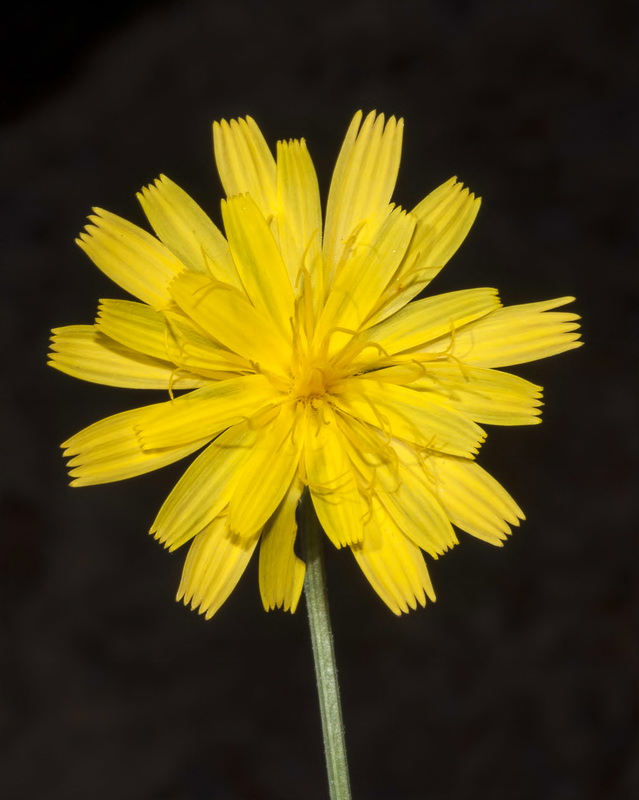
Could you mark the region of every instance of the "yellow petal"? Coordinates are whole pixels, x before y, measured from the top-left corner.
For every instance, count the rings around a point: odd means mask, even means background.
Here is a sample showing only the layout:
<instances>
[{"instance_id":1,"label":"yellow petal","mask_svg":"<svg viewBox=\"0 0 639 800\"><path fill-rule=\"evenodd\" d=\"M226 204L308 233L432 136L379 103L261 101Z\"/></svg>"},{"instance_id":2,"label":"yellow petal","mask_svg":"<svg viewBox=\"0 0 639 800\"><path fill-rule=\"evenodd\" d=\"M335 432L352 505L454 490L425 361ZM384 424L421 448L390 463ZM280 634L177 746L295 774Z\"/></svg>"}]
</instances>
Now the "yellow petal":
<instances>
[{"instance_id":1,"label":"yellow petal","mask_svg":"<svg viewBox=\"0 0 639 800\"><path fill-rule=\"evenodd\" d=\"M242 539L227 532L225 517L218 517L205 528L193 541L186 559L181 581L176 599L205 615L205 619L210 619L222 605L237 584L249 561L257 543L259 536L255 536L250 539Z\"/></svg>"},{"instance_id":2,"label":"yellow petal","mask_svg":"<svg viewBox=\"0 0 639 800\"><path fill-rule=\"evenodd\" d=\"M426 365L422 376L411 385L418 390L439 392L445 397L452 407L465 414L481 424L514 425L536 424L540 422L542 388L517 376L495 370L470 367L452 362L431 362Z\"/></svg>"},{"instance_id":3,"label":"yellow petal","mask_svg":"<svg viewBox=\"0 0 639 800\"><path fill-rule=\"evenodd\" d=\"M401 463L394 485L391 476L380 476L380 487L376 492L376 496L398 528L419 547L434 557L442 554L457 544L458 540L447 516L435 492L434 482L426 474L427 465L415 462L409 467L405 464ZM400 451L400 443L396 443L396 449Z\"/></svg>"},{"instance_id":4,"label":"yellow petal","mask_svg":"<svg viewBox=\"0 0 639 800\"><path fill-rule=\"evenodd\" d=\"M296 478L277 509L264 527L260 542L259 567L259 584L262 601L266 611L281 607L286 611L295 612L303 586L305 573L305 563L295 555L294 546L297 533L296 511L303 487Z\"/></svg>"},{"instance_id":5,"label":"yellow petal","mask_svg":"<svg viewBox=\"0 0 639 800\"><path fill-rule=\"evenodd\" d=\"M416 608L418 603L425 607L427 595L434 602L435 595L424 560L419 548L415 545L398 530L391 519L380 506L374 504L372 517L366 526L363 540L351 547L354 556L373 589L396 615Z\"/></svg>"},{"instance_id":6,"label":"yellow petal","mask_svg":"<svg viewBox=\"0 0 639 800\"><path fill-rule=\"evenodd\" d=\"M141 353L169 361L181 369L179 374L185 372L219 380L255 371L247 360L218 346L179 310L159 312L144 304L118 300L103 300L100 305L96 322L98 330L113 339ZM196 385L204 385L202 380Z\"/></svg>"},{"instance_id":7,"label":"yellow petal","mask_svg":"<svg viewBox=\"0 0 639 800\"><path fill-rule=\"evenodd\" d=\"M330 287L335 271L345 254L360 241L371 241L390 210L389 204L395 185L399 168L403 128L403 120L396 121L392 116L384 126L384 116L371 111L362 124L362 113L358 112L351 123L337 161L330 187L327 208L324 243L325 268L327 272L326 288Z\"/></svg>"},{"instance_id":8,"label":"yellow petal","mask_svg":"<svg viewBox=\"0 0 639 800\"><path fill-rule=\"evenodd\" d=\"M279 413L261 428L252 449L251 455L237 472L235 489L229 504L228 528L242 537L249 537L262 528L275 511L291 483L297 471L305 436L305 418L294 404L286 404L279 409Z\"/></svg>"},{"instance_id":9,"label":"yellow petal","mask_svg":"<svg viewBox=\"0 0 639 800\"><path fill-rule=\"evenodd\" d=\"M148 219L160 240L175 254L180 261L190 269L212 275L217 279L239 288L241 284L225 238L208 216L190 196L165 176L161 176L152 184L144 188L137 196Z\"/></svg>"},{"instance_id":10,"label":"yellow petal","mask_svg":"<svg viewBox=\"0 0 639 800\"><path fill-rule=\"evenodd\" d=\"M504 307L450 335L444 336L421 349L426 352L447 352L466 363L480 367L497 367L513 365L543 358L580 347L578 315L566 312L555 312L550 310L573 301L573 297L562 297L554 300Z\"/></svg>"},{"instance_id":11,"label":"yellow petal","mask_svg":"<svg viewBox=\"0 0 639 800\"><path fill-rule=\"evenodd\" d=\"M349 259L344 260L337 272L318 326L317 338L321 340L336 326L352 330L358 330L378 300L381 292L396 270L409 243L414 227L414 220L401 209L394 209L389 215L379 229L375 238L359 245ZM340 345L334 336L332 342L335 348Z\"/></svg>"},{"instance_id":12,"label":"yellow petal","mask_svg":"<svg viewBox=\"0 0 639 800\"><path fill-rule=\"evenodd\" d=\"M203 529L227 506L236 485L238 469L251 454L251 449L259 433L242 423L230 428L215 439L192 463L164 502L151 528L150 532L168 549L175 550Z\"/></svg>"},{"instance_id":13,"label":"yellow petal","mask_svg":"<svg viewBox=\"0 0 639 800\"><path fill-rule=\"evenodd\" d=\"M117 300L103 300L100 305L96 325L99 331L122 344L147 355L170 361L180 368L180 374L185 371L213 379L226 379L238 373L250 373L254 371L248 361L218 346L179 310L159 312L144 304Z\"/></svg>"},{"instance_id":14,"label":"yellow petal","mask_svg":"<svg viewBox=\"0 0 639 800\"><path fill-rule=\"evenodd\" d=\"M524 519L524 514L512 498L496 480L474 462L462 459L442 458L432 458L432 467L434 472L438 497L450 519L456 526L478 538L500 547L511 531L511 526L519 526L519 519Z\"/></svg>"},{"instance_id":15,"label":"yellow petal","mask_svg":"<svg viewBox=\"0 0 639 800\"><path fill-rule=\"evenodd\" d=\"M153 450L142 450L135 430L136 426L142 423L145 417L163 404L157 404L130 410L101 420L80 431L63 444L65 457L74 456L69 462L70 472L72 486L80 486L118 481L152 471L181 459L206 444L210 437L196 440L182 446Z\"/></svg>"},{"instance_id":16,"label":"yellow petal","mask_svg":"<svg viewBox=\"0 0 639 800\"><path fill-rule=\"evenodd\" d=\"M453 182L449 189L447 184L443 184L441 195L436 190L419 203L411 212L417 218L416 233L405 261L406 266L412 263L411 254L415 253L418 258L415 267L421 271L432 270L430 281L456 252L466 237L479 211L481 200L473 194L459 182Z\"/></svg>"},{"instance_id":17,"label":"yellow petal","mask_svg":"<svg viewBox=\"0 0 639 800\"><path fill-rule=\"evenodd\" d=\"M371 316L370 324L377 323L401 308L427 286L457 250L470 230L480 207L480 200L452 178L430 194L410 212L416 220L415 233L407 250L400 268L382 296L377 309Z\"/></svg>"},{"instance_id":18,"label":"yellow petal","mask_svg":"<svg viewBox=\"0 0 639 800\"><path fill-rule=\"evenodd\" d=\"M137 430L142 449L146 450L183 445L206 436L210 438L217 433L231 426L248 419L261 409L274 403L277 398L268 380L262 375L251 375L212 383L202 388L160 405L139 423Z\"/></svg>"},{"instance_id":19,"label":"yellow petal","mask_svg":"<svg viewBox=\"0 0 639 800\"><path fill-rule=\"evenodd\" d=\"M214 150L217 167L226 195L233 196L248 193L253 198L263 215L268 218L277 211L276 164L269 148L255 121L248 115L245 119L218 122L213 123Z\"/></svg>"},{"instance_id":20,"label":"yellow petal","mask_svg":"<svg viewBox=\"0 0 639 800\"><path fill-rule=\"evenodd\" d=\"M384 353L394 354L410 350L430 341L453 333L461 326L482 317L499 308L501 304L496 290L491 288L477 288L446 293L414 301L386 320L366 330L361 336L362 341L376 342Z\"/></svg>"},{"instance_id":21,"label":"yellow petal","mask_svg":"<svg viewBox=\"0 0 639 800\"><path fill-rule=\"evenodd\" d=\"M100 301L96 326L105 335L134 350L152 357L169 361L173 360L168 340L170 335L164 314L145 304L124 300L106 299Z\"/></svg>"},{"instance_id":22,"label":"yellow petal","mask_svg":"<svg viewBox=\"0 0 639 800\"><path fill-rule=\"evenodd\" d=\"M347 450L347 444L337 424L333 411L327 407L318 414L309 411L304 452L306 479L318 518L326 534L337 548L360 541L363 534L363 524L366 508L360 495L356 477Z\"/></svg>"},{"instance_id":23,"label":"yellow petal","mask_svg":"<svg viewBox=\"0 0 639 800\"><path fill-rule=\"evenodd\" d=\"M433 451L466 456L474 454L485 438L484 432L466 416L452 409L436 394L417 391L405 386L398 386L367 378L354 378L341 383L334 400L336 406L343 413L377 427L386 435L406 440Z\"/></svg>"},{"instance_id":24,"label":"yellow petal","mask_svg":"<svg viewBox=\"0 0 639 800\"><path fill-rule=\"evenodd\" d=\"M113 386L143 389L190 389L203 386L207 381L176 368L173 364L150 357L124 346L100 332L95 326L76 325L53 329L49 365L74 377L93 382Z\"/></svg>"},{"instance_id":25,"label":"yellow petal","mask_svg":"<svg viewBox=\"0 0 639 800\"><path fill-rule=\"evenodd\" d=\"M288 335L291 328L290 320L293 313L294 295L289 275L276 242L261 211L249 195L230 197L222 206L222 213L232 255L246 293L255 307L269 318L274 320L283 334Z\"/></svg>"},{"instance_id":26,"label":"yellow petal","mask_svg":"<svg viewBox=\"0 0 639 800\"><path fill-rule=\"evenodd\" d=\"M303 267L311 277L314 293L322 291L317 281L321 279L321 234L322 218L318 183L314 167L306 146L304 139L277 143L277 194L278 200L277 223L281 253L287 268L291 284L296 287L300 271Z\"/></svg>"},{"instance_id":27,"label":"yellow petal","mask_svg":"<svg viewBox=\"0 0 639 800\"><path fill-rule=\"evenodd\" d=\"M157 309L165 306L171 301L166 287L174 276L183 270L184 266L168 248L144 230L109 212L94 208L95 214L89 217L91 222L76 241L98 267L110 278L128 292Z\"/></svg>"},{"instance_id":28,"label":"yellow petal","mask_svg":"<svg viewBox=\"0 0 639 800\"><path fill-rule=\"evenodd\" d=\"M291 349L288 341L273 325L265 314L252 306L246 297L227 285L218 283L196 273L184 272L173 281L170 288L172 296L181 309L217 341L257 367L281 372L289 366Z\"/></svg>"},{"instance_id":29,"label":"yellow petal","mask_svg":"<svg viewBox=\"0 0 639 800\"><path fill-rule=\"evenodd\" d=\"M367 487L364 491L365 495L382 505L397 527L419 547L435 557L443 553L458 542L456 535L435 493L435 484L428 470L428 460L404 443L396 439L386 442L378 431L365 424L338 418L340 428L344 434L350 458Z\"/></svg>"},{"instance_id":30,"label":"yellow petal","mask_svg":"<svg viewBox=\"0 0 639 800\"><path fill-rule=\"evenodd\" d=\"M173 361L182 367L195 373L221 380L235 377L239 374L253 374L256 368L248 360L229 350L209 337L194 321L178 310L166 312L167 323L170 333L167 339Z\"/></svg>"}]
</instances>

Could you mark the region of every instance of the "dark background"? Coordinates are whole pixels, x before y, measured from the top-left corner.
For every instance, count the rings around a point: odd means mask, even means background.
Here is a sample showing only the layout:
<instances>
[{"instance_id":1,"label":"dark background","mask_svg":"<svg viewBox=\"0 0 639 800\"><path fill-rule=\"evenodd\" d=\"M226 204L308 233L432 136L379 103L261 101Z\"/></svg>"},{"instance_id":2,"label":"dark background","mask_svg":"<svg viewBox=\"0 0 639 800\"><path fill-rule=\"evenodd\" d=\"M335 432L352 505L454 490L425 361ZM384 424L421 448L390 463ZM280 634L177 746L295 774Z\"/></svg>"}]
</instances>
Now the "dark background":
<instances>
[{"instance_id":1,"label":"dark background","mask_svg":"<svg viewBox=\"0 0 639 800\"><path fill-rule=\"evenodd\" d=\"M69 490L57 444L84 425L158 396L81 383L44 367L49 327L92 321L98 298L121 295L72 243L93 204L142 223L133 193L162 171L182 185L219 221L220 186L212 164L210 121L251 113L270 139L306 136L325 191L341 140L354 111L374 108L406 117L405 147L396 200L407 207L455 173L485 198L476 226L432 291L496 285L507 304L574 294L583 319L586 348L513 371L546 386L545 424L537 428L493 429L480 459L523 505L529 519L502 550L470 539L431 567L439 602L399 620L389 613L363 579L348 552L328 551L329 580L355 800L620 800L637 796L637 572L636 499L638 447L636 373L639 326L636 235L636 6L632 2L368 0L356 2L139 2L17 4L3 17L2 236L2 478L3 760L0 793L5 800L315 800L327 797L306 616L262 612L254 563L217 617L208 623L173 601L185 552L168 555L145 533L159 505L184 469L184 463L124 483Z\"/></svg>"}]
</instances>

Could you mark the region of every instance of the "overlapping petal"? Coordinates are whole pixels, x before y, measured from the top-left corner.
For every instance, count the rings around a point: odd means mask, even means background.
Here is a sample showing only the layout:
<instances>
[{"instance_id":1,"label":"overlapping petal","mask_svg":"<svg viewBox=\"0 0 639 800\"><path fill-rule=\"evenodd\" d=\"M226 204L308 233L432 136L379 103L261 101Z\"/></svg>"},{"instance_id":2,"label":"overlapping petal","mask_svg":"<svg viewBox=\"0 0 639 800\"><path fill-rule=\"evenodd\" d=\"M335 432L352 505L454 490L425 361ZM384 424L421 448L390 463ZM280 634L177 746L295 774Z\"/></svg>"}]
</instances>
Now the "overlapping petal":
<instances>
[{"instance_id":1,"label":"overlapping petal","mask_svg":"<svg viewBox=\"0 0 639 800\"><path fill-rule=\"evenodd\" d=\"M138 352L157 359L172 361L175 349L171 341L171 332L164 314L143 303L114 299L100 300L96 322L97 328L101 333L127 347Z\"/></svg>"},{"instance_id":2,"label":"overlapping petal","mask_svg":"<svg viewBox=\"0 0 639 800\"><path fill-rule=\"evenodd\" d=\"M429 284L461 245L468 233L479 210L480 200L452 178L429 195L410 212L416 222L415 233L404 257L403 262L379 299L377 306L367 324L374 324L388 317L411 300Z\"/></svg>"},{"instance_id":3,"label":"overlapping petal","mask_svg":"<svg viewBox=\"0 0 639 800\"><path fill-rule=\"evenodd\" d=\"M180 261L190 269L208 274L237 288L241 288L241 283L226 240L222 234L207 215L186 192L165 176L161 176L154 183L144 188L137 196L147 217L158 237L177 257Z\"/></svg>"},{"instance_id":4,"label":"overlapping petal","mask_svg":"<svg viewBox=\"0 0 639 800\"><path fill-rule=\"evenodd\" d=\"M340 384L339 391L334 400L335 406L343 413L377 427L385 434L409 441L423 448L453 455L473 456L485 438L484 431L467 416L449 406L439 393L431 392L422 392L406 387L380 381L372 378L352 378Z\"/></svg>"},{"instance_id":5,"label":"overlapping petal","mask_svg":"<svg viewBox=\"0 0 639 800\"><path fill-rule=\"evenodd\" d=\"M306 418L301 408L287 404L276 409L276 415L264 422L253 445L251 455L237 471L235 487L229 502L228 526L231 531L244 538L249 537L264 526L279 505L295 476L305 439Z\"/></svg>"},{"instance_id":6,"label":"overlapping petal","mask_svg":"<svg viewBox=\"0 0 639 800\"><path fill-rule=\"evenodd\" d=\"M150 530L155 537L170 550L176 549L197 534L227 507L237 483L239 467L251 456L253 446L259 434L258 430L244 422L228 429L216 438L193 462L178 482L163 504Z\"/></svg>"},{"instance_id":7,"label":"overlapping petal","mask_svg":"<svg viewBox=\"0 0 639 800\"><path fill-rule=\"evenodd\" d=\"M195 322L194 316L188 317L178 309L162 312L158 312L144 304L120 300L102 300L99 308L96 323L97 329L112 339L138 352L157 358L169 361L184 371L212 379L223 379L253 372L251 365L246 359L212 340ZM189 272L184 274L183 287L191 286L196 298L193 304L200 311L197 294L202 287L208 287L210 283L208 277ZM187 302L192 296L187 293Z\"/></svg>"},{"instance_id":8,"label":"overlapping petal","mask_svg":"<svg viewBox=\"0 0 639 800\"><path fill-rule=\"evenodd\" d=\"M300 141L278 142L277 151L277 224L280 251L288 272L291 284L296 287L303 272L307 273L313 284L313 295L317 297L321 296L322 266L321 262L322 222L319 188L314 167L306 146L304 139Z\"/></svg>"},{"instance_id":9,"label":"overlapping petal","mask_svg":"<svg viewBox=\"0 0 639 800\"><path fill-rule=\"evenodd\" d=\"M222 206L222 212L230 248L243 285L248 297L257 310L269 317L282 332L287 333L290 329L290 318L293 311L294 297L292 285L278 245L264 217L249 194L229 198Z\"/></svg>"},{"instance_id":10,"label":"overlapping petal","mask_svg":"<svg viewBox=\"0 0 639 800\"><path fill-rule=\"evenodd\" d=\"M565 297L552 300L504 307L461 329L425 345L423 351L428 352L445 351L464 362L474 366L491 368L514 365L555 355L581 346L578 315L568 312L558 312L551 310L574 301L573 297Z\"/></svg>"},{"instance_id":11,"label":"overlapping petal","mask_svg":"<svg viewBox=\"0 0 639 800\"><path fill-rule=\"evenodd\" d=\"M333 175L328 198L324 238L324 262L326 273L325 286L327 290L331 287L337 268L361 242L369 242L375 239L377 231L391 210L390 202L397 178L399 167L403 129L403 120L392 117L385 123L385 116L371 111L362 123L362 112L357 112L350 126L340 152Z\"/></svg>"},{"instance_id":12,"label":"overlapping petal","mask_svg":"<svg viewBox=\"0 0 639 800\"><path fill-rule=\"evenodd\" d=\"M207 381L201 377L187 372L166 361L151 357L123 345L105 335L93 325L78 325L53 329L49 365L71 376L88 381L112 386L143 389L193 389L203 386Z\"/></svg>"},{"instance_id":13,"label":"overlapping petal","mask_svg":"<svg viewBox=\"0 0 639 800\"><path fill-rule=\"evenodd\" d=\"M348 443L338 425L335 413L330 409L324 409L322 414L312 414L307 426L304 450L305 458L305 477L316 513L324 531L337 548L362 540L364 519L367 510L362 498L351 460L348 454Z\"/></svg>"},{"instance_id":14,"label":"overlapping petal","mask_svg":"<svg viewBox=\"0 0 639 800\"><path fill-rule=\"evenodd\" d=\"M518 376L498 371L458 365L453 362L448 363L436 362L430 365L426 372L427 376L417 381L417 388L437 386L438 390L444 392L454 407L467 414L474 420L482 424L503 425L528 425L541 423L542 388Z\"/></svg>"},{"instance_id":15,"label":"overlapping petal","mask_svg":"<svg viewBox=\"0 0 639 800\"><path fill-rule=\"evenodd\" d=\"M468 366L452 359L414 364L409 364L381 369L375 372L377 380L392 383L407 384L415 391L438 395L452 408L479 423L499 425L519 425L536 424L540 422L542 388L510 373Z\"/></svg>"},{"instance_id":16,"label":"overlapping petal","mask_svg":"<svg viewBox=\"0 0 639 800\"><path fill-rule=\"evenodd\" d=\"M458 540L450 521L437 495L433 479L429 473L429 466L426 459L421 458L402 443L394 443L398 456L398 465L395 473L379 471L379 488L375 489L376 497L394 523L413 543L433 557L437 557L457 544Z\"/></svg>"},{"instance_id":17,"label":"overlapping petal","mask_svg":"<svg viewBox=\"0 0 639 800\"><path fill-rule=\"evenodd\" d=\"M294 549L297 532L296 511L303 489L303 483L296 478L292 483L284 498L263 529L260 541L259 570L259 583L261 595L265 611L280 607L286 611L295 612L302 590L305 573L305 563L296 556Z\"/></svg>"},{"instance_id":18,"label":"overlapping petal","mask_svg":"<svg viewBox=\"0 0 639 800\"><path fill-rule=\"evenodd\" d=\"M189 550L177 595L177 599L210 619L221 606L236 586L250 560L259 539L258 533L249 539L230 534L226 525L226 520L224 516L215 518L193 541Z\"/></svg>"},{"instance_id":19,"label":"overlapping petal","mask_svg":"<svg viewBox=\"0 0 639 800\"><path fill-rule=\"evenodd\" d=\"M408 351L408 355L400 361L411 361L412 351L432 341L445 336L453 337L459 328L498 309L501 304L496 290L489 287L451 292L415 301L384 321L364 331L359 337L362 342L374 342L382 353L392 356ZM446 348L442 347L441 352L446 353Z\"/></svg>"},{"instance_id":20,"label":"overlapping petal","mask_svg":"<svg viewBox=\"0 0 639 800\"><path fill-rule=\"evenodd\" d=\"M318 343L325 339L333 328L337 328L358 331L364 321L378 300L380 293L396 270L407 248L414 230L414 220L400 209L394 209L387 217L370 242L355 246L351 258L338 266L329 294L317 327L316 339ZM336 338L331 342L333 352L338 348L340 340Z\"/></svg>"},{"instance_id":21,"label":"overlapping petal","mask_svg":"<svg viewBox=\"0 0 639 800\"><path fill-rule=\"evenodd\" d=\"M142 449L136 431L137 427L144 424L145 420L164 404L156 404L130 410L103 419L83 429L62 444L64 457L71 457L68 463L73 487L117 481L147 473L179 460L199 449L209 441L210 437L204 436L170 447Z\"/></svg>"},{"instance_id":22,"label":"overlapping petal","mask_svg":"<svg viewBox=\"0 0 639 800\"><path fill-rule=\"evenodd\" d=\"M266 369L280 371L289 364L291 347L284 334L271 324L267 315L252 305L246 296L226 284L218 283L195 273L183 272L170 285L171 295L175 302L189 318L198 324L213 339L212 346L221 345L242 358L246 364L252 363Z\"/></svg>"},{"instance_id":23,"label":"overlapping petal","mask_svg":"<svg viewBox=\"0 0 639 800\"><path fill-rule=\"evenodd\" d=\"M96 208L85 230L76 241L96 265L110 278L128 292L154 308L163 308L171 301L166 287L174 276L186 267L167 247L141 228L109 212Z\"/></svg>"},{"instance_id":24,"label":"overlapping petal","mask_svg":"<svg viewBox=\"0 0 639 800\"><path fill-rule=\"evenodd\" d=\"M385 441L381 433L371 426L364 423L338 418L339 427L343 434L349 456L356 472L363 497L373 498L399 529L419 547L435 558L457 543L457 538L437 496L436 487L428 466L430 458L423 455L420 450L397 439ZM367 508L367 514L371 513L370 501Z\"/></svg>"},{"instance_id":25,"label":"overlapping petal","mask_svg":"<svg viewBox=\"0 0 639 800\"><path fill-rule=\"evenodd\" d=\"M199 439L205 436L211 437L229 427L249 419L265 407L278 404L278 398L268 380L263 375L250 375L211 383L202 388L157 406L137 424L136 431L143 450L172 447Z\"/></svg>"},{"instance_id":26,"label":"overlapping petal","mask_svg":"<svg viewBox=\"0 0 639 800\"><path fill-rule=\"evenodd\" d=\"M495 545L501 546L504 540L511 531L511 526L518 526L524 515L520 508L502 486L475 462L463 459L433 458L432 463L437 489L438 497L452 522L458 527L476 537Z\"/></svg>"},{"instance_id":27,"label":"overlapping petal","mask_svg":"<svg viewBox=\"0 0 639 800\"><path fill-rule=\"evenodd\" d=\"M254 120L249 116L243 119L215 122L213 126L214 150L217 168L227 197L249 193L266 219L270 217L277 211L277 191L276 164L268 145Z\"/></svg>"},{"instance_id":28,"label":"overlapping petal","mask_svg":"<svg viewBox=\"0 0 639 800\"><path fill-rule=\"evenodd\" d=\"M372 587L391 610L395 614L405 613L419 605L425 606L427 597L434 601L435 595L425 562L420 549L407 538L397 527L391 518L373 499L373 513L365 528L363 540L351 547L354 556Z\"/></svg>"}]
</instances>

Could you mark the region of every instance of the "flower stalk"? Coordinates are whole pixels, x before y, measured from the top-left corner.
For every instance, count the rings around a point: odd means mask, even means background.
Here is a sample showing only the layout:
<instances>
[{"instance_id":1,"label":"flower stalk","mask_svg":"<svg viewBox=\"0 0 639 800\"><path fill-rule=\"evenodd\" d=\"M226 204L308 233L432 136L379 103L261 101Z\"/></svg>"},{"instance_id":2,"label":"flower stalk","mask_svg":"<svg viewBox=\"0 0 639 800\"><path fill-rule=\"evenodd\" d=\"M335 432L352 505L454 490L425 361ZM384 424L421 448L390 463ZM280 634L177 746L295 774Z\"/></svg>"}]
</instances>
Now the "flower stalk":
<instances>
[{"instance_id":1,"label":"flower stalk","mask_svg":"<svg viewBox=\"0 0 639 800\"><path fill-rule=\"evenodd\" d=\"M311 637L320 708L330 800L350 800L351 795L338 678L326 587L322 539L324 535L316 515L309 493L304 492L299 510L299 517L303 559L307 563L304 587Z\"/></svg>"}]
</instances>

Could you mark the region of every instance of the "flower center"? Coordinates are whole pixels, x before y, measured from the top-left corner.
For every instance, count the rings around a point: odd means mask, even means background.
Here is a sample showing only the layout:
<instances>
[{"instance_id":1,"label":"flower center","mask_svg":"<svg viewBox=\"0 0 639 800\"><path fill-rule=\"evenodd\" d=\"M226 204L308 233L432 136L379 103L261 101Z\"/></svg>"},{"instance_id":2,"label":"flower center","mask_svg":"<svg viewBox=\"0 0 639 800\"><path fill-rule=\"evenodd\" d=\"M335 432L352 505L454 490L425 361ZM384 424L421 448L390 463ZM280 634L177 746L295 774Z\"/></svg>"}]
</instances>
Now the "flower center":
<instances>
[{"instance_id":1,"label":"flower center","mask_svg":"<svg viewBox=\"0 0 639 800\"><path fill-rule=\"evenodd\" d=\"M292 385L292 394L298 401L305 402L322 399L326 393L327 388L326 386L327 382L325 372L318 364L311 362L300 364L300 369L294 377Z\"/></svg>"},{"instance_id":2,"label":"flower center","mask_svg":"<svg viewBox=\"0 0 639 800\"><path fill-rule=\"evenodd\" d=\"M301 359L294 371L290 391L292 397L299 402L315 406L318 401L329 401L332 385L342 377L342 373L327 361L314 358Z\"/></svg>"}]
</instances>

